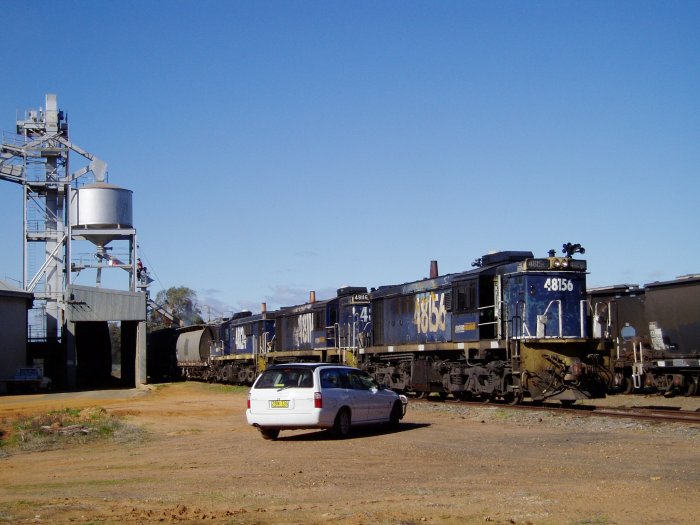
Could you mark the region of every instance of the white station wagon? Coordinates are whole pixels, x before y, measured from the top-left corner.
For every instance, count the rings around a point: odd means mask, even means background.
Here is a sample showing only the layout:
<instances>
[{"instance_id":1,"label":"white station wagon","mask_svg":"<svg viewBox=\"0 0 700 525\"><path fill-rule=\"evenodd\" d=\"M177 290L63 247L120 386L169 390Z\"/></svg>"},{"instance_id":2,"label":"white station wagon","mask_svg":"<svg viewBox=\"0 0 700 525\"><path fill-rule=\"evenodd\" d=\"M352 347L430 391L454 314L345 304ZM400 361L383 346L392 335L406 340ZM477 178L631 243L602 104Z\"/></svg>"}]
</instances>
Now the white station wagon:
<instances>
[{"instance_id":1,"label":"white station wagon","mask_svg":"<svg viewBox=\"0 0 700 525\"><path fill-rule=\"evenodd\" d=\"M337 438L345 438L353 425L386 424L397 426L406 413L407 398L381 386L366 372L350 366L322 363L292 363L282 365L274 365L268 368L257 378L248 395L246 416L248 424L257 427L265 439L276 439L282 429L330 429Z\"/></svg>"}]
</instances>

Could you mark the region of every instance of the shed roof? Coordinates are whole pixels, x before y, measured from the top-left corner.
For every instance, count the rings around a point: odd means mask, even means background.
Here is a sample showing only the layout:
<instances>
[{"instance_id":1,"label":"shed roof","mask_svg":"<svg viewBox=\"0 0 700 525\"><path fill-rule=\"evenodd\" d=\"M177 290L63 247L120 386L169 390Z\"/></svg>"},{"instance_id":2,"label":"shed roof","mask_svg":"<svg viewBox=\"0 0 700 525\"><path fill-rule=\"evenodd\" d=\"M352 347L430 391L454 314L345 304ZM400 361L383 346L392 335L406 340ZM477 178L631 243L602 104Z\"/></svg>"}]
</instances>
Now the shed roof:
<instances>
[{"instance_id":1,"label":"shed roof","mask_svg":"<svg viewBox=\"0 0 700 525\"><path fill-rule=\"evenodd\" d=\"M33 293L27 292L4 281L0 280L0 297L16 297L25 298L29 300L33 300Z\"/></svg>"}]
</instances>

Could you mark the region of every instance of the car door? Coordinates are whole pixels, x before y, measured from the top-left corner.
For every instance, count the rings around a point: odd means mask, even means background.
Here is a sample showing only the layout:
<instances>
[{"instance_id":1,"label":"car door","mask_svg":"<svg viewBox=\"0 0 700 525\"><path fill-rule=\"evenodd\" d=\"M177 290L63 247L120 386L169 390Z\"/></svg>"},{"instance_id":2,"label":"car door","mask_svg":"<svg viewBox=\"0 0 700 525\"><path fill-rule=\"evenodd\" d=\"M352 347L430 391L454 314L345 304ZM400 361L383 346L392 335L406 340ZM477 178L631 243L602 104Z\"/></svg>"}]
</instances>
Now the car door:
<instances>
[{"instance_id":1,"label":"car door","mask_svg":"<svg viewBox=\"0 0 700 525\"><path fill-rule=\"evenodd\" d=\"M345 406L350 404L351 395L347 387L347 381L344 377L344 370L337 368L322 368L319 373L320 389L322 394L324 414L322 416L323 421L332 424L340 407Z\"/></svg>"},{"instance_id":2,"label":"car door","mask_svg":"<svg viewBox=\"0 0 700 525\"><path fill-rule=\"evenodd\" d=\"M369 406L371 391L370 386L363 378L363 373L358 370L348 370L346 376L351 405L352 415L352 423L366 423L369 419Z\"/></svg>"},{"instance_id":3,"label":"car door","mask_svg":"<svg viewBox=\"0 0 700 525\"><path fill-rule=\"evenodd\" d=\"M382 389L376 381L372 377L365 373L362 380L369 386L368 409L368 417L370 421L388 421L395 398L394 393L389 390Z\"/></svg>"}]
</instances>

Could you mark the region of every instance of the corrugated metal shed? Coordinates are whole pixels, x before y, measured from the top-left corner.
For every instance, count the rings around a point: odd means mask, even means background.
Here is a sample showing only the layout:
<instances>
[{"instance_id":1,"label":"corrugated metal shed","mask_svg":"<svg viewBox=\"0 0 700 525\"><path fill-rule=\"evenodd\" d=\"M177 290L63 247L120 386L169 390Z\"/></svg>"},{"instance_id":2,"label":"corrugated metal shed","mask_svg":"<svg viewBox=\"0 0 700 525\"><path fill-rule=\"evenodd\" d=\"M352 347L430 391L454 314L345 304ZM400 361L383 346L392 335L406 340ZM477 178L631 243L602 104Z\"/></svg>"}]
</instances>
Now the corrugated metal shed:
<instances>
[{"instance_id":1,"label":"corrugated metal shed","mask_svg":"<svg viewBox=\"0 0 700 525\"><path fill-rule=\"evenodd\" d=\"M146 296L142 293L98 288L75 285L70 285L65 292L66 314L66 320L70 322L95 321L146 321Z\"/></svg>"}]
</instances>

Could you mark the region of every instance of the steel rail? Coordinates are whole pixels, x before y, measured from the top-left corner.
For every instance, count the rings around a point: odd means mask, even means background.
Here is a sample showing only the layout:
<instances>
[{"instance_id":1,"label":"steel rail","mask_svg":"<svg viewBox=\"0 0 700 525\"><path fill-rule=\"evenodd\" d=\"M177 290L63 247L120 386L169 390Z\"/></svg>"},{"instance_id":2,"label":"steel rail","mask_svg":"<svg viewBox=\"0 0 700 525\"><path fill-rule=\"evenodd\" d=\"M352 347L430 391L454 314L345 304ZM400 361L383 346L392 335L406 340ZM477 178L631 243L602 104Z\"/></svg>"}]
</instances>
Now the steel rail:
<instances>
[{"instance_id":1,"label":"steel rail","mask_svg":"<svg viewBox=\"0 0 700 525\"><path fill-rule=\"evenodd\" d=\"M411 403L429 403L490 408L496 407L506 409L529 411L545 411L571 415L608 417L652 421L660 421L690 424L700 424L700 411L691 411L683 410L679 407L603 407L591 405L563 406L552 403L537 404L527 403L516 405L501 403L429 399L413 399Z\"/></svg>"}]
</instances>

